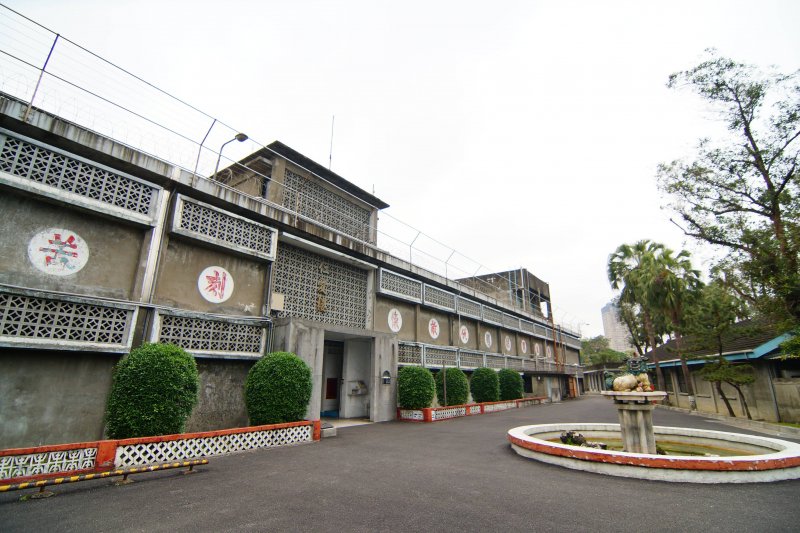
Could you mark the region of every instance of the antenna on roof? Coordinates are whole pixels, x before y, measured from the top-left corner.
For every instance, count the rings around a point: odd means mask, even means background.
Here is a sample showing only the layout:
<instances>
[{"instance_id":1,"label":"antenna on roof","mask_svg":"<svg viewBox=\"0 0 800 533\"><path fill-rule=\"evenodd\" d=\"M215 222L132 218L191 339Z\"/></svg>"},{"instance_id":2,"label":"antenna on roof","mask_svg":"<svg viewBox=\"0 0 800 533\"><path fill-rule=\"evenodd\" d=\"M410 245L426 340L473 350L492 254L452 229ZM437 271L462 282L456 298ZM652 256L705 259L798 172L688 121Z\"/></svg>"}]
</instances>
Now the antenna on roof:
<instances>
[{"instance_id":1,"label":"antenna on roof","mask_svg":"<svg viewBox=\"0 0 800 533\"><path fill-rule=\"evenodd\" d=\"M334 129L335 115L332 115L331 132L330 142L329 161L329 170L331 170L332 159L332 155L333 139Z\"/></svg>"}]
</instances>

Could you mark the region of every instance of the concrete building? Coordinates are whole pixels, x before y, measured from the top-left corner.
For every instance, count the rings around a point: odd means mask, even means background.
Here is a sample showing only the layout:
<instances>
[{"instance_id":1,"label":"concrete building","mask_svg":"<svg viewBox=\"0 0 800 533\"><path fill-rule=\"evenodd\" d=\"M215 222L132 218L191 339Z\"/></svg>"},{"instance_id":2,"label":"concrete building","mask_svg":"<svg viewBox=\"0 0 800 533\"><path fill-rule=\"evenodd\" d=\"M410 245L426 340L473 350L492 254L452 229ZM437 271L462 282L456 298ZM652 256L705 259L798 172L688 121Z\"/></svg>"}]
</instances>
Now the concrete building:
<instances>
[{"instance_id":1,"label":"concrete building","mask_svg":"<svg viewBox=\"0 0 800 533\"><path fill-rule=\"evenodd\" d=\"M617 309L613 302L610 302L601 308L601 312L604 334L609 341L609 347L614 350L621 352L629 352L633 350L630 334L624 324L617 318Z\"/></svg>"},{"instance_id":2,"label":"concrete building","mask_svg":"<svg viewBox=\"0 0 800 533\"><path fill-rule=\"evenodd\" d=\"M734 387L722 382L722 388L737 417L745 416L744 408L745 402L754 419L775 422L800 423L800 361L793 359L784 359L780 352L780 343L790 338L789 334L778 335L773 328L746 321L736 325L733 330L725 334L722 340L722 356L733 365L748 364L752 366L754 379L753 383L741 386L743 399ZM683 339L684 347L698 411L729 415L723 400L711 382L703 380L699 372L705 364L717 361L719 349L715 347L698 347L692 336ZM650 371L655 369L654 361L658 361L665 379L665 389L668 394L667 400L672 405L689 408L689 391L673 340L648 353Z\"/></svg>"},{"instance_id":3,"label":"concrete building","mask_svg":"<svg viewBox=\"0 0 800 533\"><path fill-rule=\"evenodd\" d=\"M540 312L540 302L549 302L549 287L521 269L521 289L506 298L479 292L476 280L452 281L391 255L376 246L377 213L388 204L277 141L207 179L35 108L26 114L26 103L0 94L0 275L0 448L97 439L103 437L103 416L114 364L134 347L148 341L177 343L196 357L201 379L199 402L186 427L190 432L248 425L242 387L249 368L268 352L282 350L296 353L312 367L313 391L306 417L334 416L385 421L395 417L397 368L402 365L457 366L468 372L477 367L514 368L524 374L527 392L557 400L580 391L579 336L556 326Z\"/></svg>"}]
</instances>

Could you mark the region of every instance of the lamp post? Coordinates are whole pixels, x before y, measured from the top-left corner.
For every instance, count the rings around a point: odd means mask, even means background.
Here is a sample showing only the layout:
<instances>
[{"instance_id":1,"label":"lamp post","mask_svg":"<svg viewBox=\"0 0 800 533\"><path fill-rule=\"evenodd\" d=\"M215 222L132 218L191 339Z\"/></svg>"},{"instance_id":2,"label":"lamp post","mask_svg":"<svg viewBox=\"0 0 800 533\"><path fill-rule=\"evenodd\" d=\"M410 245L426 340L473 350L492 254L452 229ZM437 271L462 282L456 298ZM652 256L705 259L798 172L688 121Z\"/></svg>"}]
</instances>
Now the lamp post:
<instances>
[{"instance_id":1,"label":"lamp post","mask_svg":"<svg viewBox=\"0 0 800 533\"><path fill-rule=\"evenodd\" d=\"M218 159L216 163L215 170L211 180L216 179L216 177L221 158L222 152L225 146L231 142L235 141L242 142L247 141L248 137L245 133L236 133L235 137L223 143L218 154Z\"/></svg>"}]
</instances>

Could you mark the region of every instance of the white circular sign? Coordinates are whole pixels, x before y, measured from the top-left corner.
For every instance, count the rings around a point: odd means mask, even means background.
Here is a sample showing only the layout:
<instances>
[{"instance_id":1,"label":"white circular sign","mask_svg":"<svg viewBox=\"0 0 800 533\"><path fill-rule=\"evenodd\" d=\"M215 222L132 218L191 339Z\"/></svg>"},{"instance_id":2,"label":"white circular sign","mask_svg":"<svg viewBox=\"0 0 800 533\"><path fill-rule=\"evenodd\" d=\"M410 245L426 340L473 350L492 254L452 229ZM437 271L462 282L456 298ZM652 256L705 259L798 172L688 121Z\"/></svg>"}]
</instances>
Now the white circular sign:
<instances>
[{"instance_id":1,"label":"white circular sign","mask_svg":"<svg viewBox=\"0 0 800 533\"><path fill-rule=\"evenodd\" d=\"M428 330L429 334L432 339L437 339L440 333L440 329L439 322L435 318L431 318L428 325Z\"/></svg>"},{"instance_id":2,"label":"white circular sign","mask_svg":"<svg viewBox=\"0 0 800 533\"><path fill-rule=\"evenodd\" d=\"M198 278L197 284L200 294L208 301L214 303L222 303L230 298L234 290L234 280L227 270L219 266L210 266L203 270Z\"/></svg>"},{"instance_id":3,"label":"white circular sign","mask_svg":"<svg viewBox=\"0 0 800 533\"><path fill-rule=\"evenodd\" d=\"M510 336L506 336L505 339L505 345L506 351L511 351L512 347L512 341Z\"/></svg>"},{"instance_id":4,"label":"white circular sign","mask_svg":"<svg viewBox=\"0 0 800 533\"><path fill-rule=\"evenodd\" d=\"M469 341L469 332L468 328L464 325L462 325L459 330L459 335L460 339L463 344L467 344Z\"/></svg>"},{"instance_id":5,"label":"white circular sign","mask_svg":"<svg viewBox=\"0 0 800 533\"><path fill-rule=\"evenodd\" d=\"M528 350L528 348L527 341L524 339L522 339L520 345L521 343L521 350L522 352L527 354Z\"/></svg>"},{"instance_id":6,"label":"white circular sign","mask_svg":"<svg viewBox=\"0 0 800 533\"><path fill-rule=\"evenodd\" d=\"M487 331L484 335L484 341L487 348L491 348L492 344L492 337L491 333Z\"/></svg>"},{"instance_id":7,"label":"white circular sign","mask_svg":"<svg viewBox=\"0 0 800 533\"><path fill-rule=\"evenodd\" d=\"M548 359L552 358L552 350L550 346L546 346L546 356Z\"/></svg>"},{"instance_id":8,"label":"white circular sign","mask_svg":"<svg viewBox=\"0 0 800 533\"><path fill-rule=\"evenodd\" d=\"M395 308L391 308L388 314L388 323L389 327L392 332L397 333L401 330L402 326L402 316L400 312Z\"/></svg>"},{"instance_id":9,"label":"white circular sign","mask_svg":"<svg viewBox=\"0 0 800 533\"><path fill-rule=\"evenodd\" d=\"M533 349L534 349L534 353L537 357L541 355L541 348L539 344L534 344Z\"/></svg>"},{"instance_id":10,"label":"white circular sign","mask_svg":"<svg viewBox=\"0 0 800 533\"><path fill-rule=\"evenodd\" d=\"M63 228L49 228L34 235L29 242L28 249L28 257L36 269L48 274L58 276L65 276L77 273L86 265L89 257L89 249L87 244L76 232Z\"/></svg>"}]
</instances>

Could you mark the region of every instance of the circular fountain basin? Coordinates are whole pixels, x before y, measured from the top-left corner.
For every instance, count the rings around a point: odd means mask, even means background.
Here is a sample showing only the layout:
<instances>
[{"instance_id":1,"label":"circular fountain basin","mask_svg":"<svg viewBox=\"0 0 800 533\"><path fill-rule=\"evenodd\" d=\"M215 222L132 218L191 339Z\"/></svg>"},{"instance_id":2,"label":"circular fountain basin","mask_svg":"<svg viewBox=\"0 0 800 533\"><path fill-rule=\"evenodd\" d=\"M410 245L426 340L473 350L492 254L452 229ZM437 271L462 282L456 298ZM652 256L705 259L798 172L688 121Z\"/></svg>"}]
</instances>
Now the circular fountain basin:
<instances>
[{"instance_id":1,"label":"circular fountain basin","mask_svg":"<svg viewBox=\"0 0 800 533\"><path fill-rule=\"evenodd\" d=\"M621 435L619 424L559 423L515 427L508 431L508 438L513 448L519 455L540 461L573 469L623 477L674 482L715 483L743 483L776 481L800 478L800 444L772 438L716 431L659 426L654 427L656 442L662 441L700 449L722 449L735 455L714 457L690 455L662 455L633 453L573 446L551 441L558 440L563 431L577 431L591 441L619 440Z\"/></svg>"}]
</instances>

